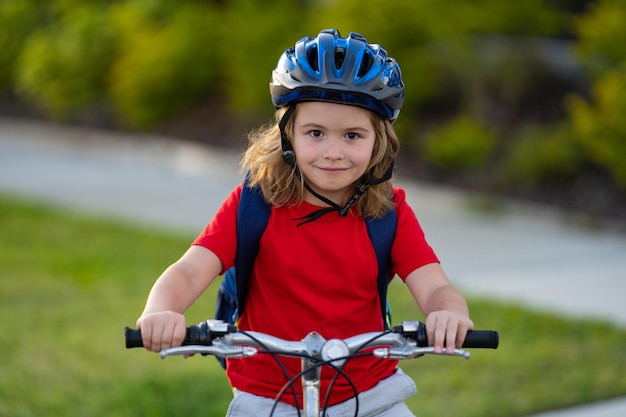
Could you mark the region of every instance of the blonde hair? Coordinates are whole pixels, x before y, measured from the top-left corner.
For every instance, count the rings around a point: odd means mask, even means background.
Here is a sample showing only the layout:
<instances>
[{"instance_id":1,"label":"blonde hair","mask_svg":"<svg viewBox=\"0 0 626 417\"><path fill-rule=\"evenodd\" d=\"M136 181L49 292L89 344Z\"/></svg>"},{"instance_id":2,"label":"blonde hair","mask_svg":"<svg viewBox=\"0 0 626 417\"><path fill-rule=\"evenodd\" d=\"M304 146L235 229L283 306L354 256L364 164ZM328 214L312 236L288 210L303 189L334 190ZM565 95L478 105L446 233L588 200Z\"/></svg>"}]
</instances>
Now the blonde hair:
<instances>
[{"instance_id":1,"label":"blonde hair","mask_svg":"<svg viewBox=\"0 0 626 417\"><path fill-rule=\"evenodd\" d=\"M241 161L242 169L250 171L249 183L251 187L260 187L266 201L274 206L295 205L300 204L304 199L304 186L303 179L297 175L294 167L283 160L279 123L287 109L282 107L276 112L274 121L263 126L253 131L248 135L249 145ZM390 121L385 119L374 112L370 112L376 138L371 159L365 174L374 166L373 179L381 178L387 171L395 159L399 148L399 141ZM392 197L393 193L391 181L385 181L379 184L372 185L362 197L356 202L356 208L363 217L381 217L393 207ZM293 121L298 111L298 103L285 128L287 139L293 145Z\"/></svg>"}]
</instances>

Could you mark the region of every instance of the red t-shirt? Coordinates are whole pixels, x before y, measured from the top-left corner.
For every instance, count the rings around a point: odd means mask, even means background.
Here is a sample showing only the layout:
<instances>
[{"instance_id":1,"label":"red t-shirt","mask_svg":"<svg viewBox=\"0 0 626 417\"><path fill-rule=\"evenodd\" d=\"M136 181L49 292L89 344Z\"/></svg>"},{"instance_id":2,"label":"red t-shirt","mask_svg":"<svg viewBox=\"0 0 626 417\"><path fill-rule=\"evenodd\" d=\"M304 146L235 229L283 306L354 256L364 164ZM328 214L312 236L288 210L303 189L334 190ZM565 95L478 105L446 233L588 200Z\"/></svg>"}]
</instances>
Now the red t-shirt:
<instances>
[{"instance_id":1,"label":"red t-shirt","mask_svg":"<svg viewBox=\"0 0 626 417\"><path fill-rule=\"evenodd\" d=\"M365 332L382 331L384 327L378 297L376 256L363 218L353 212L342 218L335 211L298 228L296 219L320 208L305 202L298 206L273 207L266 229L260 241L260 247L251 278L245 309L237 324L241 329L263 332L288 340L300 340L313 330L325 338L344 338ZM439 261L426 241L422 230L412 210L406 202L404 189L394 187L394 194L398 223L392 250L392 270L402 279L421 266ZM270 355L257 355L251 358L228 360L227 375L232 386L243 391L273 399L286 382L286 377ZM213 251L223 262L225 270L234 265L236 246L236 214L242 188L240 184L226 199L212 220L194 242ZM395 361L364 357L349 360L344 369L361 393L393 373L396 366ZM329 401L332 406L354 396L351 385L341 375L335 382ZM301 369L300 359L280 357L292 377ZM322 369L321 399L325 398L327 386L336 371L330 369ZM296 405L289 390L281 400ZM301 383L294 385L301 397Z\"/></svg>"}]
</instances>

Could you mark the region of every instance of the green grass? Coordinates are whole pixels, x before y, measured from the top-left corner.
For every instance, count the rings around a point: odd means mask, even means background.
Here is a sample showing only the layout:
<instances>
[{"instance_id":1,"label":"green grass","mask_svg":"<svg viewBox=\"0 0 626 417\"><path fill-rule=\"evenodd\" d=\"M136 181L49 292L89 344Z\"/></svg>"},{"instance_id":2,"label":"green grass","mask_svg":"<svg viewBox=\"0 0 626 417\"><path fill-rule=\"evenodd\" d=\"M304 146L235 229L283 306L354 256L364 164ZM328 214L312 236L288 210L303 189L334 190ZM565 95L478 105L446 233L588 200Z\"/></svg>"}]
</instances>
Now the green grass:
<instances>
[{"instance_id":1,"label":"green grass","mask_svg":"<svg viewBox=\"0 0 626 417\"><path fill-rule=\"evenodd\" d=\"M0 201L0 416L94 416L122 417L139 416L223 416L231 394L223 372L214 359L198 357L188 359L174 358L162 361L157 356L138 349L125 350L123 336L124 326L133 326L153 282L163 269L182 254L194 236L169 234L117 222L93 219L4 197ZM626 331L604 323L589 321L576 321L484 300L470 299L474 322L481 328L497 329L502 337L499 350L474 350L470 361L454 358L427 357L402 363L402 368L416 380L419 392L408 404L419 417L441 416L524 416L538 411L598 400L626 394ZM417 311L403 285L392 285L390 292L396 320L420 318ZM211 288L186 315L191 324L212 316L216 288Z\"/></svg>"}]
</instances>

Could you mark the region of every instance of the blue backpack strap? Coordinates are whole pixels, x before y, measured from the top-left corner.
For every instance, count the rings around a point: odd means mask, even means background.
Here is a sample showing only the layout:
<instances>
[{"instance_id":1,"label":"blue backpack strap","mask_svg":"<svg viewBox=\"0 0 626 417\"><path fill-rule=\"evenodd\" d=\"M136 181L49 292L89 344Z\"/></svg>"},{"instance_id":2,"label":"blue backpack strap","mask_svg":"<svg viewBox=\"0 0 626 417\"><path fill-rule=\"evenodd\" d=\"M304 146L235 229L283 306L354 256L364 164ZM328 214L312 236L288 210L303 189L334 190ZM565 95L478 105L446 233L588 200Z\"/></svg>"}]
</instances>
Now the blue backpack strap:
<instances>
[{"instance_id":1,"label":"blue backpack strap","mask_svg":"<svg viewBox=\"0 0 626 417\"><path fill-rule=\"evenodd\" d=\"M380 302L380 306L384 324L386 329L391 328L391 310L387 300L387 290L389 282L391 279L391 249L395 236L397 224L397 217L395 209L392 209L381 218L375 219L367 218L366 223L369 236L375 250L378 266L378 274L377 283Z\"/></svg>"},{"instance_id":2,"label":"blue backpack strap","mask_svg":"<svg viewBox=\"0 0 626 417\"><path fill-rule=\"evenodd\" d=\"M258 251L261 237L266 227L271 211L271 206L265 201L259 188L249 188L249 175L246 174L238 207L236 228L237 242L235 261L235 266L227 270L218 292L214 317L225 322L234 324L243 311L251 274ZM217 358L224 370L227 364L223 358Z\"/></svg>"},{"instance_id":3,"label":"blue backpack strap","mask_svg":"<svg viewBox=\"0 0 626 417\"><path fill-rule=\"evenodd\" d=\"M225 274L218 293L216 308L214 317L223 321L234 324L241 313L245 304L245 299L255 259L258 253L259 243L268 221L271 211L271 206L265 201L259 188L249 188L249 178L246 174L238 207L236 228L237 242L235 261L235 266L228 269Z\"/></svg>"},{"instance_id":4,"label":"blue backpack strap","mask_svg":"<svg viewBox=\"0 0 626 417\"><path fill-rule=\"evenodd\" d=\"M244 306L250 279L256 257L258 253L261 238L266 228L271 212L271 205L266 202L259 187L251 188L248 186L249 180L249 172L245 179L238 208L237 219L237 244L235 262L236 286L238 306L238 315L240 316L243 311Z\"/></svg>"}]
</instances>

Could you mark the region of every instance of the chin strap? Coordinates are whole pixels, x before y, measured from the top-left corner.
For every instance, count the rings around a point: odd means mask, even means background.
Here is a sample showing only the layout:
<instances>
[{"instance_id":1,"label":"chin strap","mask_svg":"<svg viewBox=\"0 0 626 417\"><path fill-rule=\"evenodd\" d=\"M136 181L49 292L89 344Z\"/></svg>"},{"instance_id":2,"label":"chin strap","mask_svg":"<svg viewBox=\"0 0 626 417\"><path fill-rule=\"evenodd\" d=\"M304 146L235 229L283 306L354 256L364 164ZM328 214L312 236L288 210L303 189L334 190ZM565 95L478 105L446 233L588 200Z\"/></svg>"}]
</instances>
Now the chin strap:
<instances>
[{"instance_id":1,"label":"chin strap","mask_svg":"<svg viewBox=\"0 0 626 417\"><path fill-rule=\"evenodd\" d=\"M346 204L342 207L314 191L306 182L304 184L306 189L310 192L317 198L329 205L331 207L322 208L301 217L292 220L305 220L297 224L300 226L318 219L324 215L337 210L339 216L346 216L351 207L359 200L372 185L379 184L390 179L393 171L393 165L392 163L386 172L381 178L373 180L371 178L375 167L372 167L364 177L362 181L356 186L356 190Z\"/></svg>"},{"instance_id":2,"label":"chin strap","mask_svg":"<svg viewBox=\"0 0 626 417\"><path fill-rule=\"evenodd\" d=\"M346 216L351 207L358 201L372 185L376 185L391 179L394 166L393 162L382 177L378 179L372 179L373 173L376 166L371 167L367 173L358 184L354 193L343 207L314 191L307 182L303 180L304 187L313 195L321 201L330 206L312 212L302 217L296 218L291 220L305 220L296 225L299 226L316 220L325 215L334 211L338 212L339 216ZM285 131L286 125L293 112L295 109L295 105L291 105L284 114L279 123L281 138L282 155L284 160L293 168L298 178L302 179L301 173L296 163L296 156L293 148L287 138Z\"/></svg>"},{"instance_id":3,"label":"chin strap","mask_svg":"<svg viewBox=\"0 0 626 417\"><path fill-rule=\"evenodd\" d=\"M290 105L282 117L279 123L280 134L281 138L282 156L285 161L293 168L297 170L295 152L292 146L287 137L285 130L288 121L293 113L295 109L295 105Z\"/></svg>"}]
</instances>

